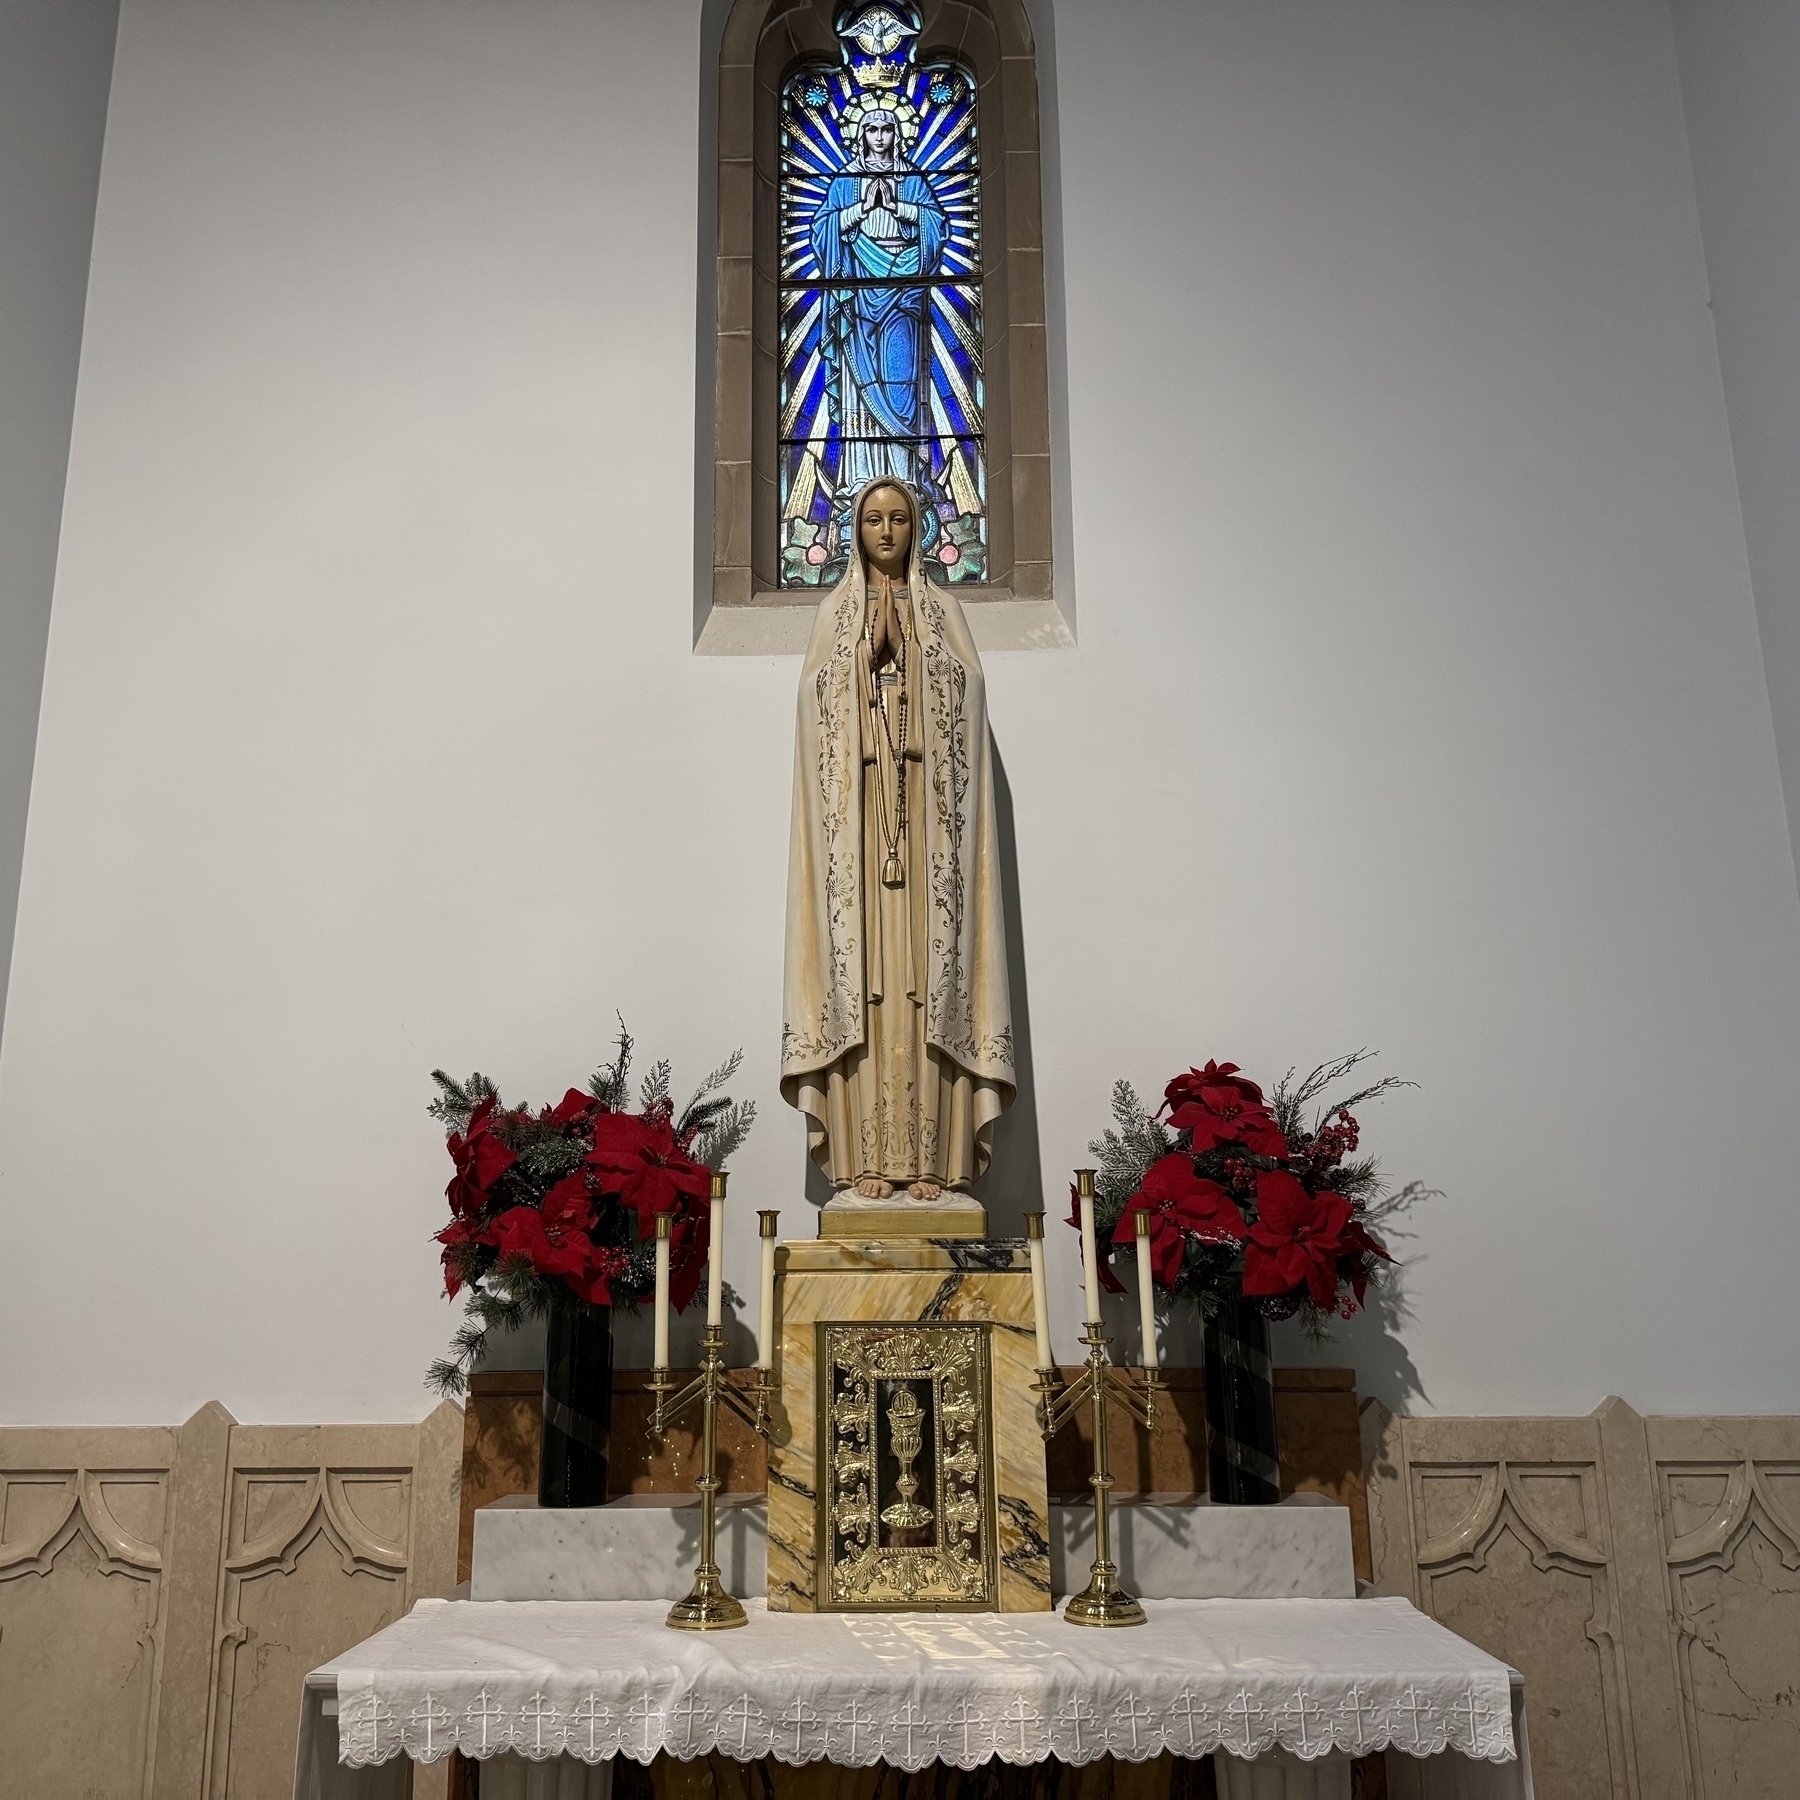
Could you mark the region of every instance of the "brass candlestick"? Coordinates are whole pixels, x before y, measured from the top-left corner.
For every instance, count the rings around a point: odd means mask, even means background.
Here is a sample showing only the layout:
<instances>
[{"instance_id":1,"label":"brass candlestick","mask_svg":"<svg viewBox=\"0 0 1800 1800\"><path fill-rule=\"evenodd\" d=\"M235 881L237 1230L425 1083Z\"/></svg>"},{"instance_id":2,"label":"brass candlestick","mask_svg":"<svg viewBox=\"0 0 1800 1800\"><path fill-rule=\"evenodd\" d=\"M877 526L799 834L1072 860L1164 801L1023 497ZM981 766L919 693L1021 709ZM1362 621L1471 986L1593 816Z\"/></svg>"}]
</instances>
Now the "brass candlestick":
<instances>
[{"instance_id":1,"label":"brass candlestick","mask_svg":"<svg viewBox=\"0 0 1800 1800\"><path fill-rule=\"evenodd\" d=\"M701 1370L678 1392L667 1368L654 1370L649 1388L657 1396L651 1426L653 1437L664 1439L667 1425L698 1401L702 1418L702 1471L695 1484L701 1494L701 1531L698 1563L691 1592L673 1607L666 1622L673 1629L704 1631L734 1628L747 1622L743 1604L726 1590L716 1558L716 1498L720 1483L716 1473L717 1408L721 1400L762 1437L769 1434L769 1397L773 1390L770 1369L758 1368L754 1407L730 1384L725 1362L723 1325L709 1323L703 1332ZM725 1173L712 1174L712 1199L723 1201L727 1179ZM708 1253L718 1256L723 1246L715 1242Z\"/></svg>"},{"instance_id":2,"label":"brass candlestick","mask_svg":"<svg viewBox=\"0 0 1800 1800\"><path fill-rule=\"evenodd\" d=\"M1162 1386L1159 1371L1147 1365L1135 1371L1112 1367L1107 1352L1109 1339L1098 1321L1089 1321L1081 1341L1089 1347L1086 1369L1064 1390L1054 1369L1040 1370L1037 1383L1039 1423L1046 1442L1055 1435L1085 1401L1092 1407L1093 1472L1089 1480L1095 1495L1096 1552L1086 1589L1068 1599L1063 1616L1068 1623L1102 1628L1141 1625L1147 1620L1140 1602L1121 1587L1111 1552L1110 1491L1114 1484L1110 1471L1107 1444L1107 1411L1109 1392L1148 1430L1154 1426L1156 1392ZM1078 1197L1092 1198L1095 1171L1077 1170Z\"/></svg>"}]
</instances>

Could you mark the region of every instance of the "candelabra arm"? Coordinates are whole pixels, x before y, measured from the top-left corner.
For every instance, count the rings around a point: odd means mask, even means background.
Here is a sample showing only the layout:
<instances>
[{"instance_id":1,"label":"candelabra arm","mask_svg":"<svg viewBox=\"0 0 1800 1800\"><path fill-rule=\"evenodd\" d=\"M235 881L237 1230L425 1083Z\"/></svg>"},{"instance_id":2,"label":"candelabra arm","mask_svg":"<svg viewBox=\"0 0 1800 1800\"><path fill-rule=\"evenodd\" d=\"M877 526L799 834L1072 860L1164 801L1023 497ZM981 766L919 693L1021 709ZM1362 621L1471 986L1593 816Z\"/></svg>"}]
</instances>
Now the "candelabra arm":
<instances>
[{"instance_id":1,"label":"candelabra arm","mask_svg":"<svg viewBox=\"0 0 1800 1800\"><path fill-rule=\"evenodd\" d=\"M648 1387L656 1397L650 1424L651 1435L660 1441L666 1436L667 1428L693 1405L704 1400L707 1383L707 1374L704 1368L678 1390L673 1375L666 1369L654 1370Z\"/></svg>"},{"instance_id":2,"label":"candelabra arm","mask_svg":"<svg viewBox=\"0 0 1800 1800\"><path fill-rule=\"evenodd\" d=\"M1160 1371L1151 1368L1121 1369L1113 1368L1106 1371L1116 1397L1131 1416L1148 1430L1155 1428L1155 1396L1164 1387Z\"/></svg>"},{"instance_id":3,"label":"candelabra arm","mask_svg":"<svg viewBox=\"0 0 1800 1800\"><path fill-rule=\"evenodd\" d=\"M1065 1384L1055 1370L1040 1371L1034 1390L1039 1394L1038 1415L1042 1435L1048 1440L1057 1434L1082 1407L1091 1401L1090 1371L1084 1368L1073 1380Z\"/></svg>"},{"instance_id":4,"label":"candelabra arm","mask_svg":"<svg viewBox=\"0 0 1800 1800\"><path fill-rule=\"evenodd\" d=\"M758 1378L748 1396L731 1384L728 1378L721 1381L719 1397L731 1412L761 1436L767 1437L772 1428L769 1415L769 1398L774 1390L766 1378L768 1372L758 1369Z\"/></svg>"}]
</instances>

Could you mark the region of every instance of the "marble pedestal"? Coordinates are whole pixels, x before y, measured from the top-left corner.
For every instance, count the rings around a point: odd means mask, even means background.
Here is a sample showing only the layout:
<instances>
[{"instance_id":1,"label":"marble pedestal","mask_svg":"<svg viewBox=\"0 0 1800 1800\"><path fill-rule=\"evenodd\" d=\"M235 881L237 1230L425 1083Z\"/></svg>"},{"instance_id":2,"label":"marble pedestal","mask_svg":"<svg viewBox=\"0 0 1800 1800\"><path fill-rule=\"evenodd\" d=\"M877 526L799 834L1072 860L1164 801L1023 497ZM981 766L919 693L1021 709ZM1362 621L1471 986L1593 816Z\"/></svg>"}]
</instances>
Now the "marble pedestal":
<instances>
[{"instance_id":1,"label":"marble pedestal","mask_svg":"<svg viewBox=\"0 0 1800 1800\"><path fill-rule=\"evenodd\" d=\"M917 1237L882 1241L871 1237L859 1242L828 1240L790 1242L777 1250L776 1295L779 1403L768 1454L769 1516L768 1606L772 1612L820 1610L817 1343L820 1323L980 1324L988 1327L989 1412L991 1417L998 1610L1005 1612L1047 1611L1052 1607L1045 1449L1035 1417L1034 1335L1028 1258L1022 1241L941 1242Z\"/></svg>"},{"instance_id":2,"label":"marble pedestal","mask_svg":"<svg viewBox=\"0 0 1800 1800\"><path fill-rule=\"evenodd\" d=\"M594 1508L540 1509L533 1495L510 1496L475 1511L469 1598L473 1600L678 1600L689 1594L698 1557L701 1509L696 1495L631 1495ZM726 1589L740 1599L763 1595L766 1578L767 1511L762 1496L725 1495L717 1503L715 1550Z\"/></svg>"},{"instance_id":3,"label":"marble pedestal","mask_svg":"<svg viewBox=\"0 0 1800 1800\"><path fill-rule=\"evenodd\" d=\"M918 1201L901 1194L886 1200L864 1198L851 1191L839 1192L821 1210L818 1238L861 1244L879 1244L896 1239L979 1240L986 1238L986 1210L968 1194L945 1192L937 1201Z\"/></svg>"},{"instance_id":4,"label":"marble pedestal","mask_svg":"<svg viewBox=\"0 0 1800 1800\"><path fill-rule=\"evenodd\" d=\"M1144 1599L1334 1599L1354 1597L1354 1574L1348 1510L1315 1496L1301 1494L1273 1507L1225 1507L1189 1497L1132 1496L1114 1506L1114 1554L1127 1590ZM689 1592L698 1548L698 1497L640 1495L592 1508L541 1511L532 1496L517 1496L482 1507L475 1514L470 1598L477 1600L677 1600ZM726 1586L741 1599L766 1593L767 1511L761 1496L725 1496L720 1501L716 1547ZM1048 1563L1056 1601L1086 1585L1093 1553L1093 1507L1051 1504Z\"/></svg>"},{"instance_id":5,"label":"marble pedestal","mask_svg":"<svg viewBox=\"0 0 1800 1800\"><path fill-rule=\"evenodd\" d=\"M1314 1494L1293 1495L1274 1506L1216 1506L1203 1497L1149 1495L1114 1499L1111 1512L1113 1557L1124 1589L1140 1599L1348 1599L1356 1597L1349 1509ZM1094 1509L1091 1504L1053 1505L1051 1544L1052 1583L1057 1600L1086 1586L1094 1556Z\"/></svg>"}]
</instances>

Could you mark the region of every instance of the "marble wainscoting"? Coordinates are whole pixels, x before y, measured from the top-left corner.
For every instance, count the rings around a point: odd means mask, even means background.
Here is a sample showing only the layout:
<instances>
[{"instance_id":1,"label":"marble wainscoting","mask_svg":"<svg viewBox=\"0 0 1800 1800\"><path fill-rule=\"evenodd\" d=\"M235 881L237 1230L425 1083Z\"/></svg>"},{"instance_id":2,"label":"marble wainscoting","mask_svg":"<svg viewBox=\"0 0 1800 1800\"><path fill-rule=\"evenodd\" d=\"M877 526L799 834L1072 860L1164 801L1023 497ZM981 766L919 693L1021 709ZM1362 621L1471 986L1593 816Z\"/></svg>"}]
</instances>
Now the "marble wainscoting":
<instances>
[{"instance_id":1,"label":"marble wainscoting","mask_svg":"<svg viewBox=\"0 0 1800 1800\"><path fill-rule=\"evenodd\" d=\"M1395 1417L1371 1400L1363 1415L1376 1581L1523 1673L1537 1800L1757 1800L1800 1791L1800 1417L1644 1417L1616 1396L1585 1417ZM1389 1755L1389 1795L1402 1800L1419 1792L1420 1765Z\"/></svg>"},{"instance_id":2,"label":"marble wainscoting","mask_svg":"<svg viewBox=\"0 0 1800 1800\"><path fill-rule=\"evenodd\" d=\"M307 1671L403 1615L418 1598L445 1594L453 1582L462 1412L446 1402L420 1423L247 1426L210 1401L180 1427L0 1427L0 1795L115 1800L227 1800L292 1792L301 1685ZM443 1764L416 1772L414 1800L446 1792Z\"/></svg>"},{"instance_id":3,"label":"marble wainscoting","mask_svg":"<svg viewBox=\"0 0 1800 1800\"><path fill-rule=\"evenodd\" d=\"M1035 1417L1034 1350L1029 1268L1023 1241L849 1243L822 1240L787 1244L778 1251L776 1289L779 1410L768 1453L769 1529L768 1603L772 1611L818 1610L816 1325L823 1322L989 1323L999 1600L1001 1611L1028 1612L1051 1610L1050 1533L1045 1450Z\"/></svg>"}]
</instances>

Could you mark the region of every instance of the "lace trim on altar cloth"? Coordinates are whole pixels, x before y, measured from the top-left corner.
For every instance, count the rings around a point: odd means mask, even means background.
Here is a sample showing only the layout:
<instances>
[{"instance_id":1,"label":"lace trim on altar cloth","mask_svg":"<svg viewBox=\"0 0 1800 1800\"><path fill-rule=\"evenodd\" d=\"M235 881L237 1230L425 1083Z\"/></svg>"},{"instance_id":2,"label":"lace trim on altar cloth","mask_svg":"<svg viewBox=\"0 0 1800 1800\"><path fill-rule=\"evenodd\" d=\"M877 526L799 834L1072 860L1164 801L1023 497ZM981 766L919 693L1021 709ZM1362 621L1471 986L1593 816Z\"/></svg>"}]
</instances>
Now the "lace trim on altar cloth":
<instances>
[{"instance_id":1,"label":"lace trim on altar cloth","mask_svg":"<svg viewBox=\"0 0 1800 1800\"><path fill-rule=\"evenodd\" d=\"M915 1699L884 1707L857 1698L797 1697L773 1711L747 1691L708 1699L696 1693L588 1691L554 1696L539 1689L511 1703L490 1684L469 1693L427 1689L407 1707L377 1687L339 1696L340 1762L362 1768L402 1755L429 1764L456 1750L478 1760L509 1751L535 1761L564 1754L591 1764L620 1755L645 1764L662 1751L686 1759L716 1751L742 1761L771 1756L789 1765L823 1761L853 1767L885 1762L910 1772L938 1760L966 1770L996 1758L1017 1765L1053 1758L1077 1766L1104 1756L1139 1762L1167 1751L1189 1758L1220 1751L1250 1759L1277 1747L1309 1761L1335 1751L1357 1757L1391 1748L1421 1758L1450 1750L1478 1760L1509 1763L1516 1755L1508 1695L1472 1681L1459 1689L1413 1684L1385 1693L1359 1682L1292 1683L1241 1682L1209 1698L1187 1687L1159 1706L1131 1694L1098 1700L1076 1695L1047 1710L1026 1696L983 1693L929 1707Z\"/></svg>"}]
</instances>

